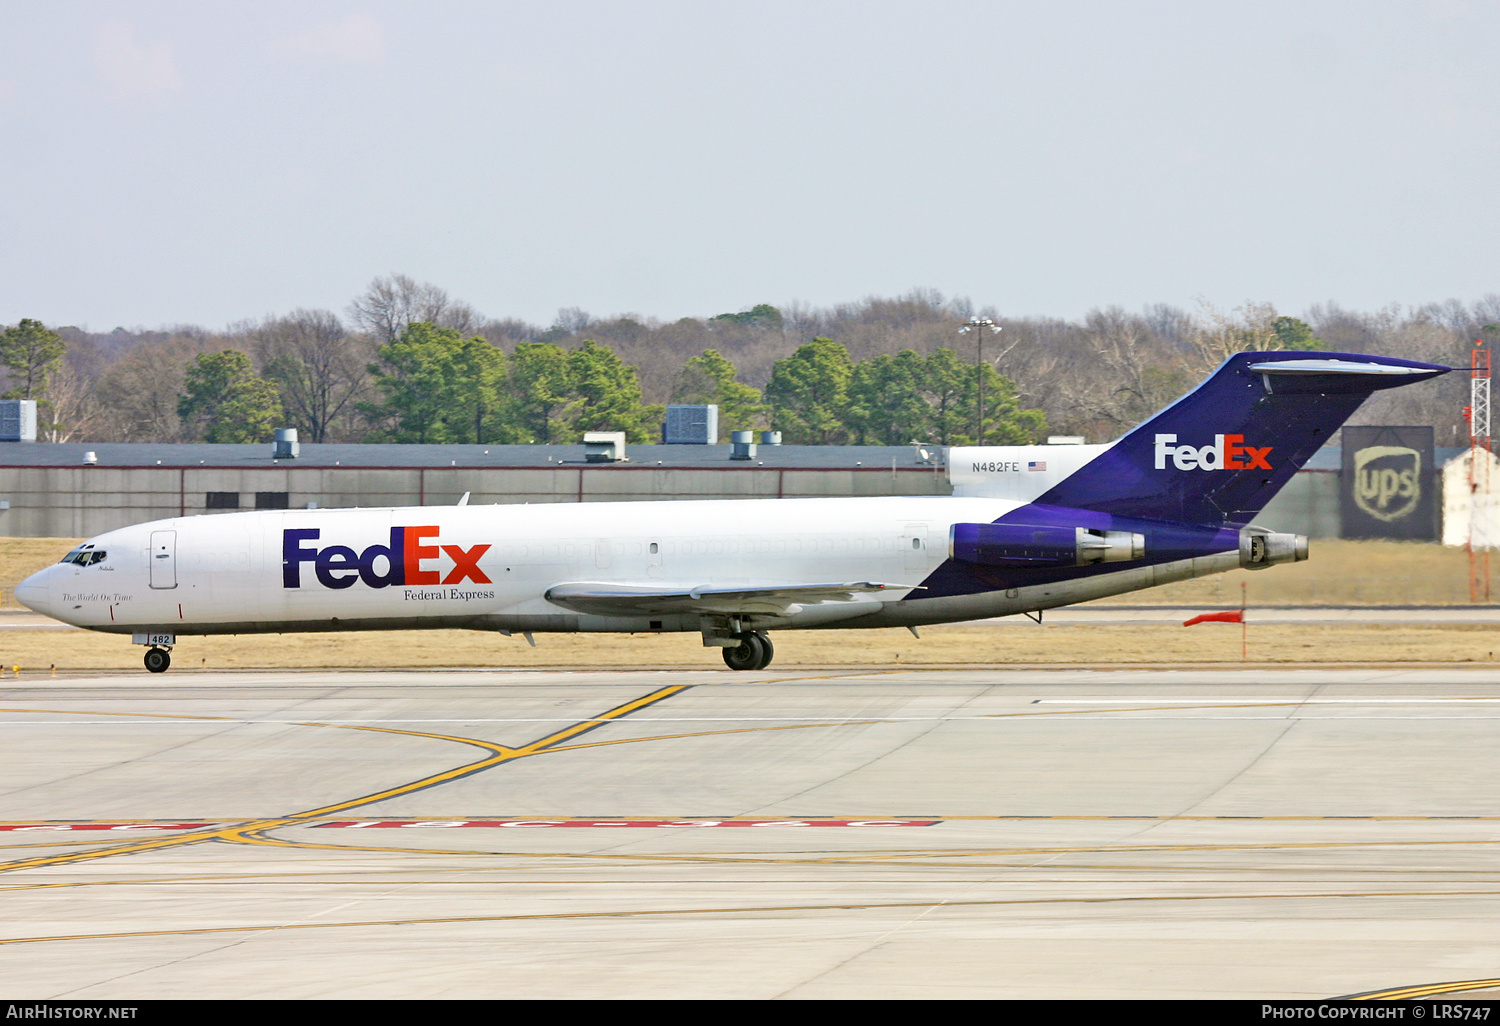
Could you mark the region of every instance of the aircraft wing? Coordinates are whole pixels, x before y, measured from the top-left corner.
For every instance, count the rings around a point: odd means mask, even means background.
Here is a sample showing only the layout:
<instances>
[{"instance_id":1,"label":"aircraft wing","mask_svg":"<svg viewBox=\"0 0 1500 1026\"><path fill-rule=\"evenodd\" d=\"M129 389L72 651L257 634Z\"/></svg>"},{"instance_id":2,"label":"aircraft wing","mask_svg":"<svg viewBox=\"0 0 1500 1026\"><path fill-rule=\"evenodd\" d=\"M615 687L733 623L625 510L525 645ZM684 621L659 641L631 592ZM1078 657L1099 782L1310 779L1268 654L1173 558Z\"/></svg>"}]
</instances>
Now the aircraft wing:
<instances>
[{"instance_id":1,"label":"aircraft wing","mask_svg":"<svg viewBox=\"0 0 1500 1026\"><path fill-rule=\"evenodd\" d=\"M856 602L860 595L891 590L908 590L915 586L865 581L859 582L772 585L753 587L723 587L620 583L561 583L548 589L544 597L553 603L582 613L619 616L644 616L688 613L726 615L748 614L787 615L795 606L823 602Z\"/></svg>"}]
</instances>

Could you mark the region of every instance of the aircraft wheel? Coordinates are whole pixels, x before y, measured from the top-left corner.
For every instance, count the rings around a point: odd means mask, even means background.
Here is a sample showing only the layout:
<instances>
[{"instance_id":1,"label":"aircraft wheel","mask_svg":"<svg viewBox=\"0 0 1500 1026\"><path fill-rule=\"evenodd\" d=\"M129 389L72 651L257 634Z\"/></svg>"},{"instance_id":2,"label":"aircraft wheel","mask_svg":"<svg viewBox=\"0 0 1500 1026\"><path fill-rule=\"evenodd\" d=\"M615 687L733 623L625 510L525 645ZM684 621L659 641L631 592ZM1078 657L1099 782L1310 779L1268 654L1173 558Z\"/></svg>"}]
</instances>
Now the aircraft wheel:
<instances>
[{"instance_id":1,"label":"aircraft wheel","mask_svg":"<svg viewBox=\"0 0 1500 1026\"><path fill-rule=\"evenodd\" d=\"M726 665L732 670L743 671L759 669L769 657L766 653L766 642L757 634L743 634L738 636L740 643L736 646L723 648L723 657Z\"/></svg>"},{"instance_id":2,"label":"aircraft wheel","mask_svg":"<svg viewBox=\"0 0 1500 1026\"><path fill-rule=\"evenodd\" d=\"M144 657L144 663L147 670L153 673L160 673L166 671L170 664L170 653L165 649L153 647L147 650Z\"/></svg>"},{"instance_id":3,"label":"aircraft wheel","mask_svg":"<svg viewBox=\"0 0 1500 1026\"><path fill-rule=\"evenodd\" d=\"M759 633L758 638L763 649L763 654L757 665L754 668L758 670L764 669L769 666L774 656L774 647L768 635Z\"/></svg>"}]
</instances>

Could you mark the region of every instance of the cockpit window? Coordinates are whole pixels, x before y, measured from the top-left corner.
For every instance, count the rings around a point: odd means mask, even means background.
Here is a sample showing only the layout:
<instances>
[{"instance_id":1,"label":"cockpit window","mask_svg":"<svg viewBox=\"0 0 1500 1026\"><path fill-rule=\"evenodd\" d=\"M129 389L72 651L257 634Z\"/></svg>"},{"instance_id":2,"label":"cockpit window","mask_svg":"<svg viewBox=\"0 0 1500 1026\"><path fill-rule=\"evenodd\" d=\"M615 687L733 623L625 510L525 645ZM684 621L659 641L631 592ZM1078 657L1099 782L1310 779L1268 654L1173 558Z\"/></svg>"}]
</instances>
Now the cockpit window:
<instances>
[{"instance_id":1,"label":"cockpit window","mask_svg":"<svg viewBox=\"0 0 1500 1026\"><path fill-rule=\"evenodd\" d=\"M60 562L74 564L80 566L89 566L103 562L108 554L105 550L96 550L92 544L77 547L66 554Z\"/></svg>"}]
</instances>

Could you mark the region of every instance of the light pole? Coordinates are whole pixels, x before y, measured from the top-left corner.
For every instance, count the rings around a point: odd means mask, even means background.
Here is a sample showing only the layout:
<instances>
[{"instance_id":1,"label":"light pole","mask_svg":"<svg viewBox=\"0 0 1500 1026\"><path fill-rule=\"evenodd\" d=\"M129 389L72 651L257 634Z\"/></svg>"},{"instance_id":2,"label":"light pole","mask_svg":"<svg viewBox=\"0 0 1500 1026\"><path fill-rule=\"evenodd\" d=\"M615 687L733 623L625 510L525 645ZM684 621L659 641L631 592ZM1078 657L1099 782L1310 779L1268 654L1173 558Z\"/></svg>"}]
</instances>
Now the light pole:
<instances>
[{"instance_id":1,"label":"light pole","mask_svg":"<svg viewBox=\"0 0 1500 1026\"><path fill-rule=\"evenodd\" d=\"M959 330L960 335L974 330L977 334L976 373L978 380L978 396L975 445L983 445L984 406L983 379L983 337L986 329L998 333L1003 329L991 319L974 316Z\"/></svg>"}]
</instances>

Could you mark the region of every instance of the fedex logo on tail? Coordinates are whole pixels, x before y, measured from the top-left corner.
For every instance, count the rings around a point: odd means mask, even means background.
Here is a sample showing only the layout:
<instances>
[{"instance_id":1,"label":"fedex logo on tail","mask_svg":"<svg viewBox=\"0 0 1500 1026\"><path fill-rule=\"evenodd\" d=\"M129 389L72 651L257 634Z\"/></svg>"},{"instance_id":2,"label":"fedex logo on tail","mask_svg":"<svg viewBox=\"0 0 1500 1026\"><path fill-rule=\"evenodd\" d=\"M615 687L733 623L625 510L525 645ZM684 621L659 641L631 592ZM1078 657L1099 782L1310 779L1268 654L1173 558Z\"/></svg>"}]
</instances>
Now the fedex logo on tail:
<instances>
[{"instance_id":1,"label":"fedex logo on tail","mask_svg":"<svg viewBox=\"0 0 1500 1026\"><path fill-rule=\"evenodd\" d=\"M1269 457L1273 447L1269 446L1261 448L1243 445L1244 436L1237 434L1217 434L1212 444L1199 447L1188 445L1176 445L1177 434L1155 434L1154 439L1155 470L1167 469L1167 460L1178 470L1248 470L1253 469L1272 470Z\"/></svg>"},{"instance_id":2,"label":"fedex logo on tail","mask_svg":"<svg viewBox=\"0 0 1500 1026\"><path fill-rule=\"evenodd\" d=\"M455 584L467 580L482 584L493 583L478 566L478 561L491 546L483 543L466 549L456 545L424 544L427 539L435 539L439 532L438 526L391 527L389 545L372 545L359 552L348 546L332 545L321 547L305 544L316 542L321 535L318 528L283 529L283 587L293 589L302 587L302 564L311 562L315 578L322 586L333 589L346 589L360 580L373 589L396 585ZM444 555L451 564L445 575L439 568Z\"/></svg>"}]
</instances>

